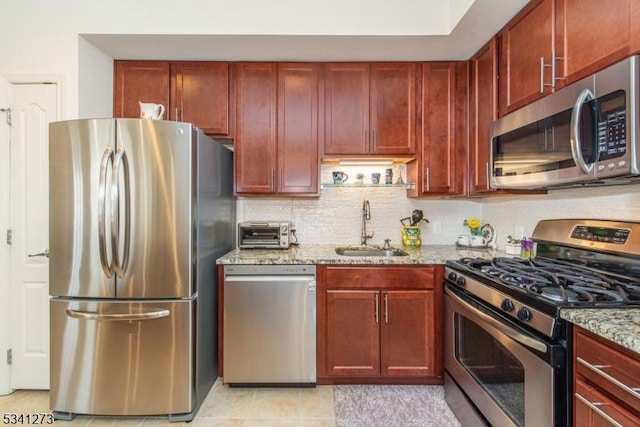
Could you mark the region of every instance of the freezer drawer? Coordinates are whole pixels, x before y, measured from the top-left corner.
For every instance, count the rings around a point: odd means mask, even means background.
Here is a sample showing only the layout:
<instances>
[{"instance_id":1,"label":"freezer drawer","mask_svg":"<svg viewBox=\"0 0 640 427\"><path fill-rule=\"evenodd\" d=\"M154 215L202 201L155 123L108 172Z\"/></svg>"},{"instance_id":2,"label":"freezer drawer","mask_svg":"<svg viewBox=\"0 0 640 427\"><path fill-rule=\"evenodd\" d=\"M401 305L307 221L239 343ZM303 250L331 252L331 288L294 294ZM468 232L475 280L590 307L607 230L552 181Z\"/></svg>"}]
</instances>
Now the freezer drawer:
<instances>
[{"instance_id":1,"label":"freezer drawer","mask_svg":"<svg viewBox=\"0 0 640 427\"><path fill-rule=\"evenodd\" d=\"M50 391L51 409L66 418L67 414L126 415L183 414L192 411L195 407L193 322L196 300L148 300L143 302L119 301L77 301L53 298L50 303L51 311L51 386Z\"/></svg>"}]
</instances>

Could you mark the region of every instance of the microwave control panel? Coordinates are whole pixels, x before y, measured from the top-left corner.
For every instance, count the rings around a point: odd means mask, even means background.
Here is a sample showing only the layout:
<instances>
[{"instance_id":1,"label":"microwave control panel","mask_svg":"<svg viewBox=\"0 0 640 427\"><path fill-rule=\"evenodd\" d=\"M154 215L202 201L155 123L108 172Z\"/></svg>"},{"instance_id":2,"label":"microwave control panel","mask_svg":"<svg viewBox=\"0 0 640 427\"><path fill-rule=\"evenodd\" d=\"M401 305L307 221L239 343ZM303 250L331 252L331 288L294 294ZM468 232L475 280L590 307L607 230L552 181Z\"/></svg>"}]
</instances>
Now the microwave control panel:
<instances>
[{"instance_id":1,"label":"microwave control panel","mask_svg":"<svg viewBox=\"0 0 640 427\"><path fill-rule=\"evenodd\" d=\"M626 123L627 121L625 103L625 95L624 91L616 91L598 99L600 114L600 120L598 123L597 134L599 150L599 160L601 161L621 157L626 153L627 141Z\"/></svg>"}]
</instances>

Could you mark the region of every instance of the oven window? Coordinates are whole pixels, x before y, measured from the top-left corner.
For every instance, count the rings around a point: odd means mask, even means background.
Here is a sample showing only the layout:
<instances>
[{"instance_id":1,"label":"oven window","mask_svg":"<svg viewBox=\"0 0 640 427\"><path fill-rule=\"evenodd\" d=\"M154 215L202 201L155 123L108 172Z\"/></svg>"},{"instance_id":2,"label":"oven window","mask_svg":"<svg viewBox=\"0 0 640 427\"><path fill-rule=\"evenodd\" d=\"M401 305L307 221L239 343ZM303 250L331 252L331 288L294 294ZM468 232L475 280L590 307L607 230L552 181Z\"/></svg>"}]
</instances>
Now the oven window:
<instances>
[{"instance_id":1,"label":"oven window","mask_svg":"<svg viewBox=\"0 0 640 427\"><path fill-rule=\"evenodd\" d=\"M455 319L457 341L456 339L455 357L511 419L517 426L524 426L524 410L525 406L524 383L524 367L512 353L500 342L475 323L457 313Z\"/></svg>"}]
</instances>

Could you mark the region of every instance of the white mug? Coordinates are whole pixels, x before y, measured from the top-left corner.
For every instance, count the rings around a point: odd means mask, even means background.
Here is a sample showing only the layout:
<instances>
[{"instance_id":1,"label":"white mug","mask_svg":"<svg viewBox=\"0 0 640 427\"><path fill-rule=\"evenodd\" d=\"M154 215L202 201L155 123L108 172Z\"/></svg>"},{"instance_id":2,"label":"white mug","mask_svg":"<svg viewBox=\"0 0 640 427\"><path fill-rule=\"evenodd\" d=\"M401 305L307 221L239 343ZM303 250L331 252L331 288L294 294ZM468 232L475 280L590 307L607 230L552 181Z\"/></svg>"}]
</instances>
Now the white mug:
<instances>
[{"instance_id":1,"label":"white mug","mask_svg":"<svg viewBox=\"0 0 640 427\"><path fill-rule=\"evenodd\" d=\"M459 245L466 246L470 246L470 240L471 236L467 235L459 235L457 238L457 242Z\"/></svg>"},{"instance_id":2,"label":"white mug","mask_svg":"<svg viewBox=\"0 0 640 427\"><path fill-rule=\"evenodd\" d=\"M482 236L471 236L471 246L486 246L487 244L487 239Z\"/></svg>"},{"instance_id":3,"label":"white mug","mask_svg":"<svg viewBox=\"0 0 640 427\"><path fill-rule=\"evenodd\" d=\"M148 103L144 103L139 101L140 109L140 118L144 119L161 120L163 119L165 108L162 104Z\"/></svg>"}]
</instances>

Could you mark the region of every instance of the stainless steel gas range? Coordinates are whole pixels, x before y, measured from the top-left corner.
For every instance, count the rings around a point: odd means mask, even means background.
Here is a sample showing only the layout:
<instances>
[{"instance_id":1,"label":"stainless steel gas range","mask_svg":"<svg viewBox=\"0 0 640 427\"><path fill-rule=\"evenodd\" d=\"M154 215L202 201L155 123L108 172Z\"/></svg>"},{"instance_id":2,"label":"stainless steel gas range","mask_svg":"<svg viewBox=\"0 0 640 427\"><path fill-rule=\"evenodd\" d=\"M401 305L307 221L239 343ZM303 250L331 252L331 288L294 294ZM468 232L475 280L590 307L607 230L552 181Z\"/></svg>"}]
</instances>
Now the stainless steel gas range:
<instances>
[{"instance_id":1,"label":"stainless steel gas range","mask_svg":"<svg viewBox=\"0 0 640 427\"><path fill-rule=\"evenodd\" d=\"M620 307L640 305L640 223L602 220L565 219L540 221L537 225L532 236L537 246L536 257L529 259L498 257L492 259L466 258L447 262L445 269L445 387L447 401L465 427L477 425L542 427L571 425L572 402L571 383L571 342L570 325L560 317L560 309L570 307Z\"/></svg>"}]
</instances>

